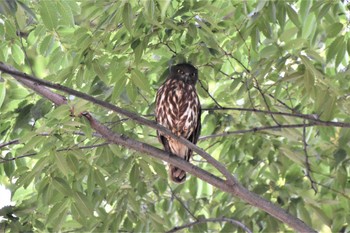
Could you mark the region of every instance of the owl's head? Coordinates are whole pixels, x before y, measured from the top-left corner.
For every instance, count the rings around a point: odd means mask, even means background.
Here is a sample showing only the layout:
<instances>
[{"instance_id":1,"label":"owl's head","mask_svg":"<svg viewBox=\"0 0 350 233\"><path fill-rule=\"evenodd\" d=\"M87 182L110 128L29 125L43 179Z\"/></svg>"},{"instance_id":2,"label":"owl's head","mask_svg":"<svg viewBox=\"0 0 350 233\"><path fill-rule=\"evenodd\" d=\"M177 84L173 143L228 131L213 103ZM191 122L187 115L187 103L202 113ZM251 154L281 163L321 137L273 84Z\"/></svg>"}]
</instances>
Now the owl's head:
<instances>
[{"instance_id":1,"label":"owl's head","mask_svg":"<svg viewBox=\"0 0 350 233\"><path fill-rule=\"evenodd\" d=\"M190 64L184 63L181 64L178 64L174 66L171 67L170 72L170 78L181 80L186 83L195 85L198 79L198 72L196 68Z\"/></svg>"}]
</instances>

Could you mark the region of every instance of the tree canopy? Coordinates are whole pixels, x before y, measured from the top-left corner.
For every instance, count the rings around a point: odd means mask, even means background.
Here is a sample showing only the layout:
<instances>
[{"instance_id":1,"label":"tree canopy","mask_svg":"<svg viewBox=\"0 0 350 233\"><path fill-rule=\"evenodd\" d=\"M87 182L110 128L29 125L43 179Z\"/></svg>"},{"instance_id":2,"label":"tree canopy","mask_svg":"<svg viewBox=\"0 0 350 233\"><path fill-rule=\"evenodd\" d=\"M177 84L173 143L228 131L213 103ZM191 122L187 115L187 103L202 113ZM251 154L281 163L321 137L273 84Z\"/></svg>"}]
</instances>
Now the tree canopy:
<instances>
[{"instance_id":1,"label":"tree canopy","mask_svg":"<svg viewBox=\"0 0 350 233\"><path fill-rule=\"evenodd\" d=\"M304 229L294 227L299 219L312 229L324 232L350 232L350 145L350 104L349 100L350 84L350 5L345 1L239 1L151 0L133 1L15 0L0 3L0 183L11 191L13 205L0 208L1 229L5 231L82 231L161 232L185 229L189 232L271 232ZM197 152L190 164L173 158L157 148L162 148L156 137L157 126L154 122L154 104L156 89L164 82L170 65L187 61L199 69L197 89L203 109L201 134L197 147L188 143ZM183 185L169 182L164 161L176 163L191 174Z\"/></svg>"}]
</instances>

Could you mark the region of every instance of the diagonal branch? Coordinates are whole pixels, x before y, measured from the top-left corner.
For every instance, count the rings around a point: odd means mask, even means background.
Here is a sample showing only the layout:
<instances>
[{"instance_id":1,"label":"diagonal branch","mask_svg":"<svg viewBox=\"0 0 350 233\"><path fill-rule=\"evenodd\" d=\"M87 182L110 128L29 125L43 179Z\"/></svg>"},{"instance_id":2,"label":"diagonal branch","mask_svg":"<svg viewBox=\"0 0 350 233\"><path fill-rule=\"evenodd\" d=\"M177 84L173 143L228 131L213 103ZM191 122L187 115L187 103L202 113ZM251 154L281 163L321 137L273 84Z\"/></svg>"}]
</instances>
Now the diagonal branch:
<instances>
[{"instance_id":1,"label":"diagonal branch","mask_svg":"<svg viewBox=\"0 0 350 233\"><path fill-rule=\"evenodd\" d=\"M171 192L172 197L176 197L175 198L183 207L189 214L193 219L198 220L198 218L194 215L180 198L179 198L169 184L168 186Z\"/></svg>"},{"instance_id":2,"label":"diagonal branch","mask_svg":"<svg viewBox=\"0 0 350 233\"><path fill-rule=\"evenodd\" d=\"M214 102L218 108L222 108L222 107L217 101L210 93L208 89L209 88L207 88L203 85L202 81L198 79L199 82L201 87L202 87L202 88Z\"/></svg>"},{"instance_id":3,"label":"diagonal branch","mask_svg":"<svg viewBox=\"0 0 350 233\"><path fill-rule=\"evenodd\" d=\"M0 70L6 73L11 75L18 80L38 93L44 95L43 91L48 95L54 95L53 102L58 105L66 103L66 99L59 95L54 93L47 93L48 89L44 88L40 91L41 85L47 87L67 93L86 100L125 116L126 116L135 121L160 131L165 134L175 139L195 152L201 156L206 160L219 171L223 174L228 182L233 185L236 183L236 178L220 163L216 160L210 155L202 149L185 139L174 134L168 129L155 122L142 117L134 113L130 112L126 110L104 101L95 98L89 95L61 85L52 83L48 81L40 79L22 72L18 71L11 67L4 64L5 63L0 62Z\"/></svg>"},{"instance_id":4,"label":"diagonal branch","mask_svg":"<svg viewBox=\"0 0 350 233\"><path fill-rule=\"evenodd\" d=\"M291 227L295 230L301 232L316 232L299 219L291 215L281 208L266 200L256 194L251 192L245 188L230 174L233 178L234 183L226 181L176 156L173 156L166 152L150 145L113 132L96 120L87 112L81 114L89 121L91 128L104 137L109 142L124 146L150 156L172 164L214 186L221 190L239 198L252 205L268 213ZM29 76L17 71L15 72L0 62L0 70L5 70L17 79L25 79L26 85L52 101L57 101L58 96L61 102L59 104L66 104L65 99L61 96L51 92L46 88L39 85L35 80L30 82L27 76ZM145 125L149 125L153 128L159 129L163 132L167 132L164 127L161 127L153 122L140 117L134 114L121 109L121 111L131 116L139 122L144 121ZM184 142L183 144L191 148L195 148L195 151L200 151L202 150L182 138L178 138L179 141ZM227 171L223 164L220 163L214 159L208 154L211 159L215 161L215 165L220 168L222 167ZM48 85L51 85L55 87L62 87L61 85L49 83ZM73 92L86 97L86 94L75 91ZM87 96L95 102L97 100L91 96ZM105 104L102 100L98 102ZM48 95L44 96L44 91ZM46 82L41 80L42 84ZM37 89L33 89L36 87L41 87Z\"/></svg>"}]
</instances>

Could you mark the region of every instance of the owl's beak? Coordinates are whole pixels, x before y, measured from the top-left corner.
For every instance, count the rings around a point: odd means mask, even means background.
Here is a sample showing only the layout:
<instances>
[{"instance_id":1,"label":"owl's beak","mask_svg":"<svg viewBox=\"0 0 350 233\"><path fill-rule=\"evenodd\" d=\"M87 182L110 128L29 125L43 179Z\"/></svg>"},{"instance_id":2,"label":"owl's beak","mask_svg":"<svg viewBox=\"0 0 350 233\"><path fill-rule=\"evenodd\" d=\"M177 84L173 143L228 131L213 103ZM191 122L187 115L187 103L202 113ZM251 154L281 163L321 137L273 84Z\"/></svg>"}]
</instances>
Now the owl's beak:
<instances>
[{"instance_id":1,"label":"owl's beak","mask_svg":"<svg viewBox=\"0 0 350 233\"><path fill-rule=\"evenodd\" d=\"M184 76L185 81L187 82L190 78L190 73L185 73Z\"/></svg>"}]
</instances>

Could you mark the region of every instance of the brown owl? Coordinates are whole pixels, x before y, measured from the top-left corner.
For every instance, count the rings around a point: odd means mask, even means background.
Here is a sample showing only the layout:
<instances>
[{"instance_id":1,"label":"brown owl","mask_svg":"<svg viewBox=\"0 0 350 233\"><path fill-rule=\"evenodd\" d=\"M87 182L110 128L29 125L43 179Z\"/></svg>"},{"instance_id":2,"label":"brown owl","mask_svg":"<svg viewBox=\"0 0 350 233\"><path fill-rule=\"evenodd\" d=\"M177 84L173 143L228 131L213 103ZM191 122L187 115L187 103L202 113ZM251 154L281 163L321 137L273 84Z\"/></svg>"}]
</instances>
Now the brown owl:
<instances>
[{"instance_id":1,"label":"brown owl","mask_svg":"<svg viewBox=\"0 0 350 233\"><path fill-rule=\"evenodd\" d=\"M200 119L201 115L201 108L199 99L196 92L195 85L198 79L198 71L194 66L185 63L183 64L179 64L171 67L170 72L165 82L158 90L156 97L156 109L155 113L157 122L170 130L175 134L183 137L195 144L197 141L200 133L201 125ZM188 161L192 155L192 150L170 137L165 135L161 132L157 131L158 139L163 145L165 150L176 156L180 157ZM172 181L180 183L186 180L186 172L170 164L169 165L169 175Z\"/></svg>"}]
</instances>

